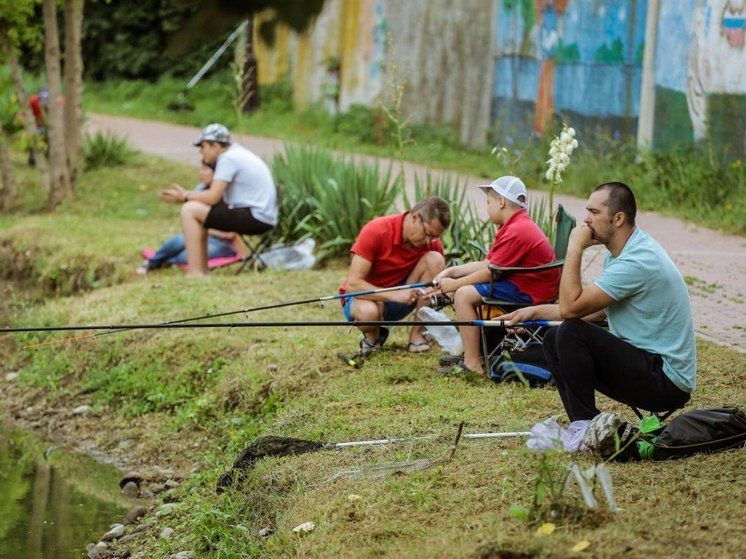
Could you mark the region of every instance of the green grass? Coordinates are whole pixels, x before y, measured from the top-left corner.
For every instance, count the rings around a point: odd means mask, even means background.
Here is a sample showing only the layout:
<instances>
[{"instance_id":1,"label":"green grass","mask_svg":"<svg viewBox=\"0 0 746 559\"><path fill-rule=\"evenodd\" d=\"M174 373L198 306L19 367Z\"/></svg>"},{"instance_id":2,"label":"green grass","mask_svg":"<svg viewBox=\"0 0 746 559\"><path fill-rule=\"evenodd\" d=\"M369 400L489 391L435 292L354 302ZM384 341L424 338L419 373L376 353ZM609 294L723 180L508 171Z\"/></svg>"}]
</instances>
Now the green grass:
<instances>
[{"instance_id":1,"label":"green grass","mask_svg":"<svg viewBox=\"0 0 746 559\"><path fill-rule=\"evenodd\" d=\"M158 520L129 547L155 559L191 548L199 557L300 556L488 557L493 550L511 550L541 557L573 556L568 549L583 539L592 543L585 555L655 557L668 556L675 541L678 557L742 557L745 550L739 529L744 523L742 454L735 452L665 463L611 464L610 469L621 511L616 517L591 513L560 522L553 535L537 536L536 527L510 517L510 505L531 506L536 458L517 441L462 441L452 462L417 472L371 476L373 465L444 455L460 421L472 432L523 429L563 410L556 391L495 384L475 378L446 378L435 375L438 354L406 354L406 331L397 328L386 348L357 371L342 365L335 352L355 350L359 335L348 328L324 328L212 329L135 331L42 346L68 334L28 334L0 339L2 370L20 370L21 389L13 397L13 408L71 409L86 402L93 406L93 416L73 420L78 434L115 458L127 458L131 465L171 467L184 478L174 511ZM176 208L158 202L156 192L173 179L190 186L195 180L192 168L138 155L122 166L88 171L81 182L78 199L49 214L38 213L38 193L27 187L14 214L0 220L0 244L25 278L2 324L68 324L154 322L334 293L345 274L344 264L331 262L325 269L298 272L214 273L209 281L188 281L179 270L135 278L131 272L143 244L154 244L177 228ZM362 450L330 450L260 462L238 489L216 496L214 483L247 444L264 433L334 441L432 434L434 438L413 444ZM690 408L746 405L743 389L746 356L700 341L698 386ZM252 320L340 320L338 304L288 307L246 317ZM34 305L35 297L27 298L28 285L39 285L43 293L62 295ZM290 530L306 520L316 523L316 531L299 537ZM159 540L158 535L167 525L177 529L171 541ZM603 399L600 407L631 415L626 409ZM271 525L276 533L268 538L257 538L258 529ZM360 469L365 475L355 481L342 474ZM81 270L99 270L100 280L86 276ZM57 426L65 432L74 423L60 421ZM33 174L26 169L22 175L31 185ZM592 459L581 455L580 465L590 465Z\"/></svg>"},{"instance_id":2,"label":"green grass","mask_svg":"<svg viewBox=\"0 0 746 559\"><path fill-rule=\"evenodd\" d=\"M732 453L667 463L612 464L610 468L621 512L616 518L595 514L559 524L551 536L536 537L535 527L509 517L510 505L531 506L534 457L517 442L462 442L453 462L419 472L355 480L335 479L342 471L415 458L437 458L445 452L458 422L466 420L468 432L523 429L562 410L556 391L436 376L437 354L407 355L405 331L397 330L388 348L358 371L344 367L335 356L337 349L351 350L359 337L345 328L289 329L285 328L129 332L68 344L28 349L4 345L7 366L20 368L28 399L59 408L82 391L108 426L128 424L129 437L139 442L131 452L148 462L176 464L183 474L195 465L199 471L185 482L177 509L144 535L137 549L157 558L188 548L205 557L282 556L465 556L493 548L533 552L541 556L565 556L577 540L591 540L593 556L613 557L627 551L635 556L665 556L671 541L678 541L680 557L693 557L717 551L718 556L735 557L745 550L736 528L744 519L741 504L733 496L743 489L740 454ZM242 276L215 274L210 282L186 282L176 274L99 289L82 296L52 300L17 321L27 323L152 322L298 297L297 285L314 286L303 296L334 292L344 269ZM261 462L240 489L216 497L213 484L245 445L261 433L325 440L348 440L433 434L435 440L377 449L328 451ZM690 407L746 404L741 390L746 357L706 343L700 343L700 387ZM325 308L309 305L249 317L254 320L336 320L342 315L335 304ZM302 538L291 533L293 526L312 520L318 529ZM167 525L176 528L176 538L169 544L157 541L157 533ZM28 335L16 340L19 345L46 340L54 336ZM277 534L265 539L255 537L258 529L271 525ZM116 442L99 436L103 450L116 453ZM602 407L631 415L625 408L603 400ZM349 494L361 495L361 500L349 501ZM580 464L590 464L589 457L579 457Z\"/></svg>"},{"instance_id":3,"label":"green grass","mask_svg":"<svg viewBox=\"0 0 746 559\"><path fill-rule=\"evenodd\" d=\"M86 84L85 103L87 111L158 120L201 127L210 122L221 121L237 132L276 138L357 153L394 157L397 153L388 121L380 110L356 107L347 114L334 118L315 105L302 110L293 110L290 89L286 86L270 86L262 89L263 107L255 113L238 118L231 108L230 77L226 74L219 74L198 84L188 95L196 111L174 113L167 108L184 85L182 81L164 77L156 83L141 81L112 81ZM631 185L637 196L640 209L653 210L740 235L746 234L746 166L743 158L725 161L714 148L700 146L649 155L638 161L633 145L600 135L596 137L579 138L581 145L573 156L573 162L559 190L564 193L585 197L594 186L607 180L620 180ZM530 188L547 189L544 175L550 138L521 140L510 146L508 162L489 155L491 146L467 149L460 144L452 130L445 126L412 125L411 142L404 148L404 158L431 167L491 178L512 172L520 175ZM507 145L507 138L496 138L497 142Z\"/></svg>"},{"instance_id":4,"label":"green grass","mask_svg":"<svg viewBox=\"0 0 746 559\"><path fill-rule=\"evenodd\" d=\"M67 294L121 281L133 274L133 265L139 262L139 251L145 246L156 246L168 236L179 232L178 207L160 202L157 193L175 181L189 188L198 182L195 171L190 167L142 155L131 155L126 165L97 168L83 174L77 189L77 199L65 203L50 213L42 213L43 196L39 189L35 170L24 166L22 156L16 153L14 159L20 184L20 195L13 213L0 216L0 278L34 281L30 284L46 293Z\"/></svg>"}]
</instances>

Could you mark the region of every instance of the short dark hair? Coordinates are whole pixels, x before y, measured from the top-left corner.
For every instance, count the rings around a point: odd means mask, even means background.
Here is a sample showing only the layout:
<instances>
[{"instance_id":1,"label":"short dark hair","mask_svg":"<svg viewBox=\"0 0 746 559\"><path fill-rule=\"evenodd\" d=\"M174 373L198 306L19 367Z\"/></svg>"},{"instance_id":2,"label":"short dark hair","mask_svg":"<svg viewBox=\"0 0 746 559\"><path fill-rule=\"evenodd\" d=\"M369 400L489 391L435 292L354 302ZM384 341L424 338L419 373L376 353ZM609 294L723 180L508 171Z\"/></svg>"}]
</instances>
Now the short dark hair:
<instances>
[{"instance_id":1,"label":"short dark hair","mask_svg":"<svg viewBox=\"0 0 746 559\"><path fill-rule=\"evenodd\" d=\"M450 209L446 201L438 197L430 197L418 202L412 207L411 212L417 212L427 223L436 218L445 230L450 226L451 218Z\"/></svg>"},{"instance_id":2,"label":"short dark hair","mask_svg":"<svg viewBox=\"0 0 746 559\"><path fill-rule=\"evenodd\" d=\"M625 215L627 221L631 226L635 226L635 222L637 209L635 197L629 186L621 182L609 182L598 185L593 192L604 190L608 191L608 196L606 204L611 210L612 215L621 212Z\"/></svg>"}]
</instances>

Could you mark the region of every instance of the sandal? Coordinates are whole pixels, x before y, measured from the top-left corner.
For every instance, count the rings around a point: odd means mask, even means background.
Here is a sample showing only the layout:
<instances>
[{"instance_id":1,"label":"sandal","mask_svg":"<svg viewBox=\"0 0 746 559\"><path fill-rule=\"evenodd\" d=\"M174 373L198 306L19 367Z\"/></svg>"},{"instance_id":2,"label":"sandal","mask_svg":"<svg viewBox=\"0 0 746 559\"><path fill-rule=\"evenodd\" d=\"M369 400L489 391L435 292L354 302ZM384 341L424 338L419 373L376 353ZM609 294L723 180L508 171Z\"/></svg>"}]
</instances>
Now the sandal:
<instances>
[{"instance_id":1,"label":"sandal","mask_svg":"<svg viewBox=\"0 0 746 559\"><path fill-rule=\"evenodd\" d=\"M370 341L365 337L360 341L358 354L362 357L368 357L376 350L383 346L387 339L389 334L389 330L381 326L378 338L373 342Z\"/></svg>"},{"instance_id":2,"label":"sandal","mask_svg":"<svg viewBox=\"0 0 746 559\"><path fill-rule=\"evenodd\" d=\"M423 340L424 341L413 342L409 342L407 346L407 351L410 353L421 353L429 351L431 347L427 342Z\"/></svg>"}]
</instances>

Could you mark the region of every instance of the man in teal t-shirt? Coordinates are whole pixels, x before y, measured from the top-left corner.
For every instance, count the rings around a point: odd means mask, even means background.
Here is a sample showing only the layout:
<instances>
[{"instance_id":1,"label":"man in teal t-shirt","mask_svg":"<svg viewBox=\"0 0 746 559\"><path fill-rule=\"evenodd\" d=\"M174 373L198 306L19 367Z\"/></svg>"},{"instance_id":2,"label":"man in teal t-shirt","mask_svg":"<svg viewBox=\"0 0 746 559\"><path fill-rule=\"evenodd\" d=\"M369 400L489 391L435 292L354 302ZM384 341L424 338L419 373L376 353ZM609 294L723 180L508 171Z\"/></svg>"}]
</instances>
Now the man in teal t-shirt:
<instances>
[{"instance_id":1,"label":"man in teal t-shirt","mask_svg":"<svg viewBox=\"0 0 746 559\"><path fill-rule=\"evenodd\" d=\"M588 200L584 224L574 229L571 235L560 287L559 304L528 307L502 317L515 322L537 319L564 319L563 325L549 330L544 339L544 351L570 421L594 418L599 412L594 401L597 390L618 401L650 411L664 411L680 408L689 400L696 379L696 347L690 302L683 277L663 248L646 233L635 226L636 201L629 187L623 183L611 182L598 186ZM583 249L602 243L608 250L602 275L590 285L582 286L580 265ZM605 315L609 323L609 332L591 323Z\"/></svg>"}]
</instances>

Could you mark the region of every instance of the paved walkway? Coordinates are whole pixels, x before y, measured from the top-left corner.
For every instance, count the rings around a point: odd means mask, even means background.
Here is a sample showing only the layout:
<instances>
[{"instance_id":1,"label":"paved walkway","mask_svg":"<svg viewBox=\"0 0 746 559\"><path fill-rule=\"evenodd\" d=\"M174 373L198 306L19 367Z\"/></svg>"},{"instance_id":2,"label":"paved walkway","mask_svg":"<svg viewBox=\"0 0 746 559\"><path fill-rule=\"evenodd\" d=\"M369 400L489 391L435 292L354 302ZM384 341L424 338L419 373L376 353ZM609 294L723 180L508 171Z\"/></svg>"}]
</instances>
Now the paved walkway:
<instances>
[{"instance_id":1,"label":"paved walkway","mask_svg":"<svg viewBox=\"0 0 746 559\"><path fill-rule=\"evenodd\" d=\"M721 233L676 219L662 216L653 212L639 212L638 224L660 242L670 254L687 280L692 303L697 333L704 337L746 353L746 239ZM95 114L90 116L87 127L92 131L108 131L127 138L132 146L144 152L196 165L199 160L198 150L190 144L200 130L190 127L157 122ZM275 139L252 136L237 136L239 141L267 160L283 149L283 142ZM589 281L599 273L602 262L601 249L589 249L584 260L584 280ZM582 221L585 200L560 195L557 199L572 214ZM424 172L424 167L412 164L405 165L409 185L414 174ZM483 209L481 192L472 188L468 197ZM463 176L469 185L485 183L484 179ZM368 156L356 156L360 160L377 161ZM542 192L531 192L530 196L544 196ZM388 160L378 160L381 165L388 165Z\"/></svg>"}]
</instances>

